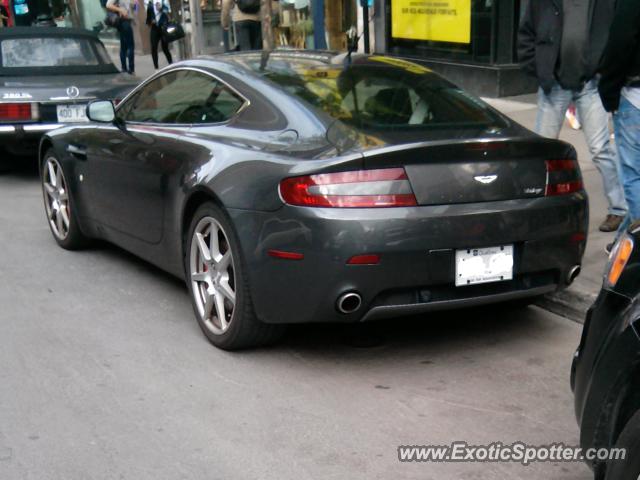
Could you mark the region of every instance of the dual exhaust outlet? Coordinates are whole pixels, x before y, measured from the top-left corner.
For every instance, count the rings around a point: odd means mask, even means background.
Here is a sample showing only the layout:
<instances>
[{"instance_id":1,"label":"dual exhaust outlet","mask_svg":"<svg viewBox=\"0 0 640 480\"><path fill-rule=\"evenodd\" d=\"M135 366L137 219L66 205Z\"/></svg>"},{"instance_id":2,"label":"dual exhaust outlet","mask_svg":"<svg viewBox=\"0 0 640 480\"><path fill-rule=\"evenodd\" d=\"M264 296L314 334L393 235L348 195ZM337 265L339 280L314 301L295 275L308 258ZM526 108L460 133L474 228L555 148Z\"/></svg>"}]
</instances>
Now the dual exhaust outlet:
<instances>
[{"instance_id":1,"label":"dual exhaust outlet","mask_svg":"<svg viewBox=\"0 0 640 480\"><path fill-rule=\"evenodd\" d=\"M354 313L360 309L362 305L362 296L357 292L352 291L341 294L336 301L336 309L343 314L349 314ZM570 286L573 282L581 272L581 265L573 265L568 271L565 280L566 284Z\"/></svg>"},{"instance_id":2,"label":"dual exhaust outlet","mask_svg":"<svg viewBox=\"0 0 640 480\"><path fill-rule=\"evenodd\" d=\"M570 268L566 276L565 280L567 285L571 285L576 278L577 278L581 271L581 266L579 265L574 265L574 266Z\"/></svg>"},{"instance_id":3,"label":"dual exhaust outlet","mask_svg":"<svg viewBox=\"0 0 640 480\"><path fill-rule=\"evenodd\" d=\"M350 314L355 312L361 308L362 304L362 298L360 294L356 292L346 292L339 296L336 302L336 307L338 311L343 314Z\"/></svg>"}]
</instances>

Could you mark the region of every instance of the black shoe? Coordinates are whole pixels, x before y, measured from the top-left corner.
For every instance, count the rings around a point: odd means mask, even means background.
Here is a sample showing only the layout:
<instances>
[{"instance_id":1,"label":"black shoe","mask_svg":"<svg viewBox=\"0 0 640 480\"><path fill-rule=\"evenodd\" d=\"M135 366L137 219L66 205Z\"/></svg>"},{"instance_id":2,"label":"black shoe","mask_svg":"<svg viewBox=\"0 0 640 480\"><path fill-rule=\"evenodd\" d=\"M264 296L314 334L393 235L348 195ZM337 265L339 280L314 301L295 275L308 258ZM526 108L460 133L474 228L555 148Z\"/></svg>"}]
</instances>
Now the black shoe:
<instances>
[{"instance_id":1,"label":"black shoe","mask_svg":"<svg viewBox=\"0 0 640 480\"><path fill-rule=\"evenodd\" d=\"M603 222L599 227L599 230L603 232L610 232L617 231L619 227L624 219L624 217L622 216L609 214Z\"/></svg>"},{"instance_id":2,"label":"black shoe","mask_svg":"<svg viewBox=\"0 0 640 480\"><path fill-rule=\"evenodd\" d=\"M605 252L608 254L610 254L613 248L614 244L614 242L611 242L605 246Z\"/></svg>"}]
</instances>

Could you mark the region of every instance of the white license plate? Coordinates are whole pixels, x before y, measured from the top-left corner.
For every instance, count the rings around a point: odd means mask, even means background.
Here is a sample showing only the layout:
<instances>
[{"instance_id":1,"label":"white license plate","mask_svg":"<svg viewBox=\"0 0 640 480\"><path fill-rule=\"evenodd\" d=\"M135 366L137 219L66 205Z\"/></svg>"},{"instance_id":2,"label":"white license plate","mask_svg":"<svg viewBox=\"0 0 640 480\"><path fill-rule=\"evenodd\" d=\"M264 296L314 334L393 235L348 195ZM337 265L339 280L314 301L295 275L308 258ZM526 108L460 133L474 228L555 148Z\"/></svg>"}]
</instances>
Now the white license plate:
<instances>
[{"instance_id":1,"label":"white license plate","mask_svg":"<svg viewBox=\"0 0 640 480\"><path fill-rule=\"evenodd\" d=\"M57 105L57 117L59 123L69 123L84 122L88 122L88 119L86 115L86 105Z\"/></svg>"},{"instance_id":2,"label":"white license plate","mask_svg":"<svg viewBox=\"0 0 640 480\"><path fill-rule=\"evenodd\" d=\"M504 245L495 247L468 249L456 251L456 278L455 282L456 286L460 286L493 282L511 280L513 277L513 245Z\"/></svg>"}]
</instances>

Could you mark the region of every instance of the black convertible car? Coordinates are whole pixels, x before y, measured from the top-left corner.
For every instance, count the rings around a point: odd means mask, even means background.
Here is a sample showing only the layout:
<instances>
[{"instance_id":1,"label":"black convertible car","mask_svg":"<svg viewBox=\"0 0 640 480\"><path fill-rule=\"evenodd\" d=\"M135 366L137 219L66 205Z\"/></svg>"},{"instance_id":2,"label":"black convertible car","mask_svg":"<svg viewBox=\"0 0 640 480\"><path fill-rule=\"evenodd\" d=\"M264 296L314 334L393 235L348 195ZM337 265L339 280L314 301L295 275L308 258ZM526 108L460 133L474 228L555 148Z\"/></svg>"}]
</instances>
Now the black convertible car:
<instances>
[{"instance_id":1,"label":"black convertible car","mask_svg":"<svg viewBox=\"0 0 640 480\"><path fill-rule=\"evenodd\" d=\"M43 133L70 123L87 122L85 111L88 102L95 99L121 100L139 83L138 79L127 74L121 74L113 64L104 46L95 33L80 29L37 27L15 27L11 28L0 28L0 148L11 154L33 154L37 152L39 141Z\"/></svg>"},{"instance_id":2,"label":"black convertible car","mask_svg":"<svg viewBox=\"0 0 640 480\"><path fill-rule=\"evenodd\" d=\"M176 64L144 82L115 108L107 101L88 104L90 123L49 132L39 146L46 213L55 239L64 248L79 248L89 238L104 238L186 280L200 327L217 347L232 349L272 341L286 322L358 322L501 301L528 299L566 287L578 273L586 241L588 205L574 149L568 144L536 136L419 64L388 57L277 50L269 55L247 53L197 59Z\"/></svg>"},{"instance_id":3,"label":"black convertible car","mask_svg":"<svg viewBox=\"0 0 640 480\"><path fill-rule=\"evenodd\" d=\"M606 461L596 458L590 462L597 480L637 480L640 476L640 366L640 221L629 227L628 232L619 238L610 255L602 289L595 303L588 312L580 344L574 356L571 374L571 385L575 395L575 410L581 432L580 442L584 452L590 449L626 449L626 458Z\"/></svg>"}]
</instances>

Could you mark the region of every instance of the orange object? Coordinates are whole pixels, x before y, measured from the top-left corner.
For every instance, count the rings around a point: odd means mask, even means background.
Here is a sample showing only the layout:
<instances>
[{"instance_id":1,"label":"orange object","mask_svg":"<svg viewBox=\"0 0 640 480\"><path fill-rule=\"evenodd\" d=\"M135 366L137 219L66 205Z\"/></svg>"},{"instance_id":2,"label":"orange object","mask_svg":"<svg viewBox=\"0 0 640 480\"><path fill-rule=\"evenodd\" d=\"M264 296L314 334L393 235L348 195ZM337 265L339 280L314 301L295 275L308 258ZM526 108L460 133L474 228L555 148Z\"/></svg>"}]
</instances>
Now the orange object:
<instances>
[{"instance_id":1,"label":"orange object","mask_svg":"<svg viewBox=\"0 0 640 480\"><path fill-rule=\"evenodd\" d=\"M614 251L614 255L607 278L609 286L615 286L621 275L630 257L633 250L633 242L630 238L626 237L621 240L621 241L617 248Z\"/></svg>"}]
</instances>

